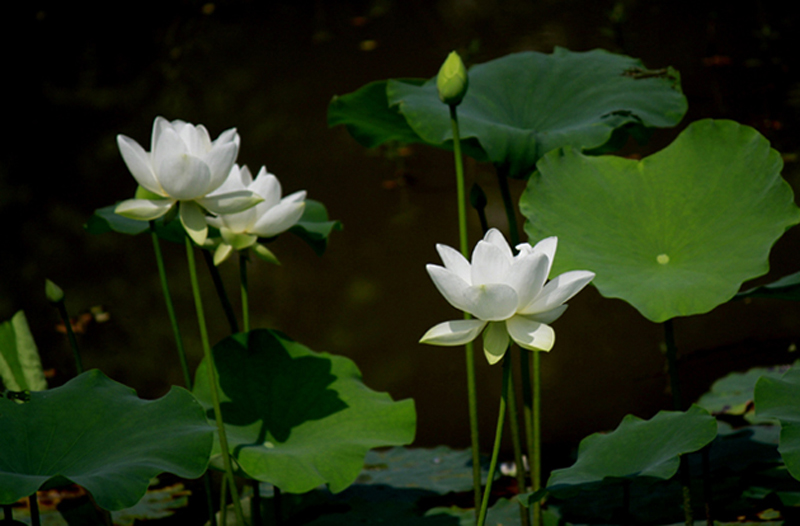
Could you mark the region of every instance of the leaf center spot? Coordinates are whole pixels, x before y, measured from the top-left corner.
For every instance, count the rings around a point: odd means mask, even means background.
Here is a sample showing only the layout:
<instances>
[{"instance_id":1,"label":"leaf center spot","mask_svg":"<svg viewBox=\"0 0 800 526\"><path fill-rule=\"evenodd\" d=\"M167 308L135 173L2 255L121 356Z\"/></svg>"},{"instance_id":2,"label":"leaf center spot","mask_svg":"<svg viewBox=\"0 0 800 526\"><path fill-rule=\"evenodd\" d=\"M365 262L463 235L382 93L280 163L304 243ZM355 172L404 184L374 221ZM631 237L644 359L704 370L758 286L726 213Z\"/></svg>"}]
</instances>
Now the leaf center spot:
<instances>
[{"instance_id":1,"label":"leaf center spot","mask_svg":"<svg viewBox=\"0 0 800 526\"><path fill-rule=\"evenodd\" d=\"M670 260L669 256L666 254L659 254L656 258L657 262L662 265L666 265Z\"/></svg>"}]
</instances>

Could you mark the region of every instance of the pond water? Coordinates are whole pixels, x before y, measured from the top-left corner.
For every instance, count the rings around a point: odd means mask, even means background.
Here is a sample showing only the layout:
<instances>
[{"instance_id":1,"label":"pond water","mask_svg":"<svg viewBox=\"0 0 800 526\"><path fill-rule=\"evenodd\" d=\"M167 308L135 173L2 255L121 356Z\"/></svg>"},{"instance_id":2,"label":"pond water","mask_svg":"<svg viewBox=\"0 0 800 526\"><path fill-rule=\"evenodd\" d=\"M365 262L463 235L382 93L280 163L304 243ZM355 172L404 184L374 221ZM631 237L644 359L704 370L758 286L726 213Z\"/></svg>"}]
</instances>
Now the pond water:
<instances>
[{"instance_id":1,"label":"pond water","mask_svg":"<svg viewBox=\"0 0 800 526\"><path fill-rule=\"evenodd\" d=\"M71 357L62 335L53 330L57 315L43 300L44 279L49 277L64 288L72 315L101 304L111 316L106 324L91 324L80 337L86 363L154 398L181 380L149 238L86 235L80 227L95 209L129 197L135 185L116 149L115 136L121 132L147 145L155 115L205 124L214 136L235 125L243 140L238 161L256 169L263 164L281 179L286 193L304 189L344 224L321 259L298 240L285 235L273 245L282 267L257 262L250 268L252 325L279 329L314 349L348 356L357 362L369 387L418 401L418 445L469 445L462 350L423 346L416 342L429 327L456 314L433 287L423 266L438 261L435 243L458 244L452 154L417 146L399 160L387 152L362 149L342 128L326 128L326 107L332 96L350 92L371 81L394 77L431 77L451 49L458 49L470 64L522 50L551 51L555 45L579 51L600 47L641 58L650 69L672 65L680 71L691 109L683 124L702 117L732 118L760 129L787 157L785 176L798 192L798 84L796 19L771 7L749 12L704 4L660 1L540 2L478 0L319 2L153 2L107 6L100 13L75 5L28 6L14 104L25 108L25 118L10 125L12 136L0 163L0 214L10 228L1 260L0 316L4 319L25 308L47 367L55 368L54 386L71 377ZM645 320L629 304L603 298L591 287L574 299L567 314L554 325L559 338L553 351L543 357L544 439L548 444L571 443L591 432L614 427L626 412L648 417L669 405L660 327ZM675 322L688 398L699 395L715 378L730 370L794 359L786 350L800 335L800 307L786 302L757 301L722 306L709 314ZM201 354L182 246L164 246L172 288L191 360L196 364ZM480 414L488 449L500 385L500 369L478 359ZM491 167L467 161L467 184L477 180L489 194L489 222L507 229ZM799 236L795 228L775 246L769 280L797 271ZM213 340L226 336L227 325L206 278L206 302ZM236 292L237 266L231 261L221 268L231 294ZM658 131L645 153L665 146L678 131ZM470 228L471 244L480 237L480 226L473 216ZM512 190L517 197L524 187L517 181Z\"/></svg>"}]
</instances>

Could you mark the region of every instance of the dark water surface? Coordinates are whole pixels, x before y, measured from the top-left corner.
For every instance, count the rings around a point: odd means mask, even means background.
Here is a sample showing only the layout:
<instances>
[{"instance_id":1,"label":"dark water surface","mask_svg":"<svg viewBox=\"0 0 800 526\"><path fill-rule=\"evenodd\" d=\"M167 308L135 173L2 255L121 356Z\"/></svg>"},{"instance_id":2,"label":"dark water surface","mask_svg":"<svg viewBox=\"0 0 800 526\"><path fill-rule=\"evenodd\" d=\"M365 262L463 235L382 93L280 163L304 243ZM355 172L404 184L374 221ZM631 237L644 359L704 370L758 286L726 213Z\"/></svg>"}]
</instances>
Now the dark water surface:
<instances>
[{"instance_id":1,"label":"dark water surface","mask_svg":"<svg viewBox=\"0 0 800 526\"><path fill-rule=\"evenodd\" d=\"M281 179L286 194L303 188L345 224L321 259L297 239L285 235L272 246L284 265L276 267L259 262L250 267L252 326L279 329L316 350L346 355L357 362L368 385L399 398L415 397L419 416L418 445L468 445L463 351L418 345L417 340L431 325L458 316L431 284L423 265L438 261L434 243L458 245L452 155L417 145L401 163L383 151L364 150L342 128L327 129L325 108L333 95L351 92L370 81L394 77L431 77L450 49L457 49L473 64L525 49L549 52L557 45L578 51L600 47L641 58L648 68L673 66L681 71L691 110L683 124L702 117L732 118L760 129L788 158L784 174L797 191L798 107L797 19L768 2L752 3L750 11L729 9L727 2L495 1L375 2L146 2L106 5L103 12L64 3L31 2L19 24L24 29L6 117L19 105L26 118L10 120L0 166L0 216L8 227L1 261L0 319L8 319L18 308L26 311L46 365L56 370L53 386L72 376L72 359L62 335L55 332L56 314L42 296L46 277L63 286L73 315L100 304L111 314L109 323L91 325L81 337L86 367L97 367L151 398L182 382L149 238L84 234L82 225L95 209L129 197L136 187L117 151L115 136L121 132L148 146L154 116L206 124L213 136L234 125L243 139L239 160L256 170L263 164ZM543 356L544 434L547 443L570 443L594 431L615 427L626 412L648 417L668 405L660 327L645 320L624 301L603 299L592 287L570 302L569 312L554 325L559 339L552 353ZM709 314L675 321L688 399L701 393L714 378L732 370L794 359L786 350L800 335L800 306L786 302L765 300L725 305ZM202 357L182 246L163 246L190 359L195 365ZM501 372L478 357L480 410L486 449L493 429ZM799 269L800 236L795 228L775 246L768 281ZM467 162L468 184L478 180L490 195L490 223L507 228L490 166ZM212 340L224 338L228 327L203 271ZM232 260L221 268L235 300L237 265ZM647 152L663 147L678 131L657 132ZM471 217L471 244L481 235L477 220Z\"/></svg>"}]
</instances>

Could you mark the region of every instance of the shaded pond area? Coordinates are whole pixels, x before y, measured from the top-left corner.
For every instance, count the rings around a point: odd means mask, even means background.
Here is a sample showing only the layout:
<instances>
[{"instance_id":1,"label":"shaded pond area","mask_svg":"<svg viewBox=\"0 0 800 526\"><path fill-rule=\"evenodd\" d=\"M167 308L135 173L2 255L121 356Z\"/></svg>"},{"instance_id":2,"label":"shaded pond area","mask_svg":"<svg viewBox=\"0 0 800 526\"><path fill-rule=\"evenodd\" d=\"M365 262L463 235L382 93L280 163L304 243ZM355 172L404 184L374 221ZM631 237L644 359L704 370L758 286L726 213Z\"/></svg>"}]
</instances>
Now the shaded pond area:
<instances>
[{"instance_id":1,"label":"shaded pond area","mask_svg":"<svg viewBox=\"0 0 800 526\"><path fill-rule=\"evenodd\" d=\"M424 264L438 261L435 243L458 245L452 154L416 145L405 150L361 148L343 128L327 129L326 108L333 95L351 92L374 79L433 76L450 49L458 49L470 65L522 50L549 52L558 45L578 52L598 47L640 58L648 68L677 67L691 108L683 124L703 117L730 118L757 128L785 155L784 175L798 192L798 108L797 19L767 2L737 12L720 3L608 1L601 2L381 1L366 2L155 2L107 6L97 13L88 7L41 2L26 5L15 95L9 101L25 108L25 117L12 130L0 163L0 215L9 228L1 261L0 317L7 319L24 308L55 386L73 375L72 358L43 292L45 277L62 285L73 316L102 304L110 321L89 324L80 336L86 367L96 367L150 398L182 382L149 238L113 235L89 236L81 227L94 210L131 196L136 186L119 155L114 137L121 132L147 145L154 116L206 124L213 137L235 125L243 139L238 161L256 170L263 164L281 179L286 194L303 188L344 225L321 258L293 236L283 236L272 245L282 267L256 262L250 269L252 327L276 328L314 349L353 358L370 388L417 401L417 445L467 447L469 440L463 355L459 350L418 345L424 331L455 313L432 286ZM551 446L573 443L591 432L614 427L627 412L646 418L669 405L660 329L623 301L604 299L591 287L570 302L569 312L554 325L559 338L553 351L543 357L544 441ZM778 300L727 303L708 314L675 321L686 398L695 398L726 371L795 360L790 351L800 335L800 306ZM202 356L182 246L164 246L167 269L193 367ZM500 369L477 360L481 423L488 449L500 385ZM754 283L765 283L798 270L800 235L795 228L778 242L772 253L770 274ZM489 193L489 223L502 229L507 227L492 167L467 160L467 184L477 180ZM202 277L213 342L226 336L228 328L206 272ZM624 152L646 154L665 146L679 130L661 130L644 149L631 144ZM220 268L231 295L236 298L237 265L228 262ZM481 236L477 217L470 217L471 245ZM525 186L516 180L511 192L518 196Z\"/></svg>"}]
</instances>

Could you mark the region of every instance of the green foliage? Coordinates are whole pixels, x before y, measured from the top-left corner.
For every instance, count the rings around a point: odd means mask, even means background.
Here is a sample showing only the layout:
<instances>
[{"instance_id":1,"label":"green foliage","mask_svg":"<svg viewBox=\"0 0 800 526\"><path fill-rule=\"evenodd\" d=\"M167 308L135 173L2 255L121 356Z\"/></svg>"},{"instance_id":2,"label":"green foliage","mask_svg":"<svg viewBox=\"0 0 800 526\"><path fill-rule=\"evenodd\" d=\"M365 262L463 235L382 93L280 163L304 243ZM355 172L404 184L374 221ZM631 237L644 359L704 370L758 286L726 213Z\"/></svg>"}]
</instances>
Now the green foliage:
<instances>
[{"instance_id":1,"label":"green foliage","mask_svg":"<svg viewBox=\"0 0 800 526\"><path fill-rule=\"evenodd\" d=\"M468 491L472 488L472 459L470 450L454 450L444 446L431 449L395 447L384 451L370 451L365 458L364 469L357 479L358 484L378 484L401 488L412 488L423 489L439 494ZM483 466L483 483L487 480L486 466Z\"/></svg>"},{"instance_id":2,"label":"green foliage","mask_svg":"<svg viewBox=\"0 0 800 526\"><path fill-rule=\"evenodd\" d=\"M529 52L512 54L472 67L469 71L469 90L457 110L464 153L480 161L488 161L507 170L510 177L527 178L542 155L553 149L567 145L586 150L599 149L611 141L618 145L629 132L640 136L645 128L675 126L687 110L678 75L672 68L656 71L645 70L638 60L600 50L577 53L557 47L552 54ZM386 84L386 94L380 93L382 83L373 83L352 94L334 99L329 110L329 126L345 124L352 135L364 145L371 147L393 139L408 142L421 142L438 147L452 149L452 132L448 107L440 102L435 77L427 81L389 80ZM383 105L384 95L389 106Z\"/></svg>"},{"instance_id":3,"label":"green foliage","mask_svg":"<svg viewBox=\"0 0 800 526\"><path fill-rule=\"evenodd\" d=\"M342 222L329 220L327 210L323 204L317 201L307 199L305 202L305 210L299 221L289 231L296 235L305 241L317 254L321 256L327 247L328 238L333 231L342 231Z\"/></svg>"},{"instance_id":4,"label":"green foliage","mask_svg":"<svg viewBox=\"0 0 800 526\"><path fill-rule=\"evenodd\" d=\"M756 416L776 419L780 422L781 428L779 450L790 474L800 481L800 402L800 367L793 367L780 378L769 377L765 376L759 379L755 387Z\"/></svg>"},{"instance_id":5,"label":"green foliage","mask_svg":"<svg viewBox=\"0 0 800 526\"><path fill-rule=\"evenodd\" d=\"M800 301L800 271L786 276L774 282L738 293L735 297L736 299L751 298L767 298L782 299Z\"/></svg>"},{"instance_id":6,"label":"green foliage","mask_svg":"<svg viewBox=\"0 0 800 526\"><path fill-rule=\"evenodd\" d=\"M777 367L759 367L753 368L743 373L734 372L714 382L711 387L710 391L706 393L696 403L713 414L725 414L742 416L751 423L767 423L763 417L754 415L751 405L753 401L755 384L762 377L780 378L790 366L779 366Z\"/></svg>"},{"instance_id":7,"label":"green foliage","mask_svg":"<svg viewBox=\"0 0 800 526\"><path fill-rule=\"evenodd\" d=\"M791 188L781 177L781 157L756 130L730 121L703 120L691 124L669 147L640 161L609 156L588 157L568 147L548 154L538 165L538 172L531 178L519 205L527 220L525 228L532 241L553 235L559 236L558 256L553 267L554 274L576 269L587 269L597 273L593 283L605 297L620 298L630 303L649 319L658 323L677 316L705 313L732 298L744 281L767 273L769 250L786 229L800 222L800 211L794 203Z\"/></svg>"},{"instance_id":8,"label":"green foliage","mask_svg":"<svg viewBox=\"0 0 800 526\"><path fill-rule=\"evenodd\" d=\"M605 481L618 482L622 479L633 479L637 477L649 477L665 480L674 476L678 469L680 455L698 450L715 439L717 432L716 420L700 407L694 405L686 412L662 411L649 420L643 420L633 415L627 415L615 431L606 434L594 433L580 442L576 464L568 468L553 471L547 485L548 491L554 492L562 488Z\"/></svg>"},{"instance_id":9,"label":"green foliage","mask_svg":"<svg viewBox=\"0 0 800 526\"><path fill-rule=\"evenodd\" d=\"M18 311L10 320L0 324L0 379L5 388L11 391L39 391L47 389L47 382L44 375L37 347L29 329L26 317L23 311Z\"/></svg>"},{"instance_id":10,"label":"green foliage","mask_svg":"<svg viewBox=\"0 0 800 526\"><path fill-rule=\"evenodd\" d=\"M213 435L201 407L188 391L175 386L162 398L152 401L141 400L133 390L109 379L98 370L91 370L80 375L63 386L46 391L31 393L31 400L24 404L0 398L0 449L3 453L0 468L0 504L10 504L31 494L48 482L53 486L71 481L85 487L103 509L116 510L133 506L145 493L152 477L166 471L188 478L197 478L206 470Z\"/></svg>"},{"instance_id":11,"label":"green foliage","mask_svg":"<svg viewBox=\"0 0 800 526\"><path fill-rule=\"evenodd\" d=\"M342 491L356 479L362 467L367 450L375 447L409 444L414 438L416 419L413 400L394 402L388 395L370 390L362 383L360 373L354 363L347 358L318 353L273 331L257 330L228 337L214 347L213 352L221 390L222 412L231 452L243 476L271 483L288 492L302 493L326 483L333 492ZM207 408L212 405L205 367L209 364L202 362L196 374L195 395ZM219 453L219 445L215 442L214 456Z\"/></svg>"}]
</instances>

